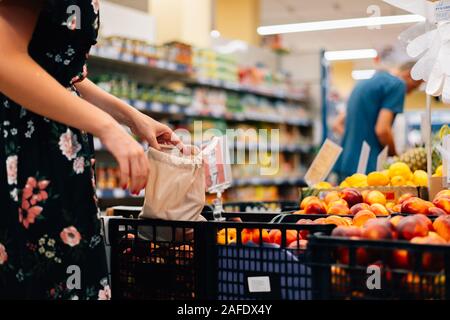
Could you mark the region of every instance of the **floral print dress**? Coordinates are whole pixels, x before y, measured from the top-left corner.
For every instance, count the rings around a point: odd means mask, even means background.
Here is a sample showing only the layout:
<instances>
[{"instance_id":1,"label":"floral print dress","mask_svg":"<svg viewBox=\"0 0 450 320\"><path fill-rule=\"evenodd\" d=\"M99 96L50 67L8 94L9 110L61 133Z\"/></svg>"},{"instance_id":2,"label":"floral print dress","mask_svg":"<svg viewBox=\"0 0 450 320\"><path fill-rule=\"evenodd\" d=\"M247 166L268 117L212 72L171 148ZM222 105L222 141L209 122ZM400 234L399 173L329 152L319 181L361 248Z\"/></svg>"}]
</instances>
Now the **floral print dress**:
<instances>
[{"instance_id":1,"label":"floral print dress","mask_svg":"<svg viewBox=\"0 0 450 320\"><path fill-rule=\"evenodd\" d=\"M104 243L101 235L95 196L94 165L92 137L83 132L32 113L0 93L0 299L108 299L111 294L108 283ZM73 84L84 79L87 73L86 60L91 46L96 43L99 21L99 0L45 0L29 48L30 56L61 84L74 94L78 94Z\"/></svg>"}]
</instances>

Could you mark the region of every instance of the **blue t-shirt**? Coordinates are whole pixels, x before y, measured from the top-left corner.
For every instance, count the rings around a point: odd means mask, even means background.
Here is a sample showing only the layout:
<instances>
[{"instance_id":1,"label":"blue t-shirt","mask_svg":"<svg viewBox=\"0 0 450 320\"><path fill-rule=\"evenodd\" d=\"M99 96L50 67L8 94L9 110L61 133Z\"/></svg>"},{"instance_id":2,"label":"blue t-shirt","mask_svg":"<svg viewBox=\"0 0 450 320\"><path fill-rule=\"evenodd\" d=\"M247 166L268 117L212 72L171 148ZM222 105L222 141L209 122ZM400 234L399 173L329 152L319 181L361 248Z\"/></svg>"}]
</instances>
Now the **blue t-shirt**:
<instances>
[{"instance_id":1,"label":"blue t-shirt","mask_svg":"<svg viewBox=\"0 0 450 320\"><path fill-rule=\"evenodd\" d=\"M404 103L406 92L406 85L404 81L394 76L387 72L379 71L370 79L357 83L348 101L347 107L345 132L342 144L343 150L335 170L342 175L347 176L356 173L363 141L367 142L371 149L367 167L367 172L371 172L376 170L377 157L383 148L378 139L375 132L375 128L379 113L381 109L387 109L393 112L395 115L403 112Z\"/></svg>"}]
</instances>

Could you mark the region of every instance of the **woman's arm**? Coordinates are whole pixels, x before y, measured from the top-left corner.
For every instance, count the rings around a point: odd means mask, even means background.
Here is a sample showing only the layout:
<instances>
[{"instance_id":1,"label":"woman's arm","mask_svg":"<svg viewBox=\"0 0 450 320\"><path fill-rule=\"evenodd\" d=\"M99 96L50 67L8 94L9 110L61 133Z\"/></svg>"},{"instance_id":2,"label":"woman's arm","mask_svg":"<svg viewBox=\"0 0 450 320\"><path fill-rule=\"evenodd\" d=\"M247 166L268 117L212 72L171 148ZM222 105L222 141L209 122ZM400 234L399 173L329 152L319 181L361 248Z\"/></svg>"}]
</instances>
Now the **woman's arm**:
<instances>
[{"instance_id":1,"label":"woman's arm","mask_svg":"<svg viewBox=\"0 0 450 320\"><path fill-rule=\"evenodd\" d=\"M16 0L2 0L0 4L0 92L32 112L48 118L91 133L98 136L118 161L121 171L121 185L126 186L130 180L130 190L136 193L145 186L148 175L148 165L142 147L128 135L118 123L108 114L84 100L73 95L55 80L28 55L28 47L41 7L42 1Z\"/></svg>"},{"instance_id":2,"label":"woman's arm","mask_svg":"<svg viewBox=\"0 0 450 320\"><path fill-rule=\"evenodd\" d=\"M177 145L180 149L184 148L180 140L172 131L169 127L158 122L147 116L118 98L105 91L88 79L83 80L75 85L84 99L106 112L119 122L129 127L133 133L148 143L152 148L160 149L159 144L162 143Z\"/></svg>"}]
</instances>

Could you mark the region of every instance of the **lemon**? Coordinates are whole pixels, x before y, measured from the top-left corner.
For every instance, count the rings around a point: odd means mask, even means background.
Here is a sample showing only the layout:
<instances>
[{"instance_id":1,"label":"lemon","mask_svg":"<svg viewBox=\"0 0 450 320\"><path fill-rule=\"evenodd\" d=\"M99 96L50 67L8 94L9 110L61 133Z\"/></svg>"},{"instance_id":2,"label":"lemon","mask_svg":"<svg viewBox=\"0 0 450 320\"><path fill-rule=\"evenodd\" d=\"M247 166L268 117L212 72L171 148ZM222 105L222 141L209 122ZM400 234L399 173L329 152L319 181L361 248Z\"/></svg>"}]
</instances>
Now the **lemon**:
<instances>
[{"instance_id":1,"label":"lemon","mask_svg":"<svg viewBox=\"0 0 450 320\"><path fill-rule=\"evenodd\" d=\"M350 187L349 183L345 180L338 186L341 188L346 188Z\"/></svg>"},{"instance_id":2,"label":"lemon","mask_svg":"<svg viewBox=\"0 0 450 320\"><path fill-rule=\"evenodd\" d=\"M428 186L428 175L425 171L421 170L416 170L414 173L413 181L416 186L420 186L424 187Z\"/></svg>"},{"instance_id":3,"label":"lemon","mask_svg":"<svg viewBox=\"0 0 450 320\"><path fill-rule=\"evenodd\" d=\"M437 168L435 172L435 176L440 177L442 177L443 166L441 165L438 167Z\"/></svg>"},{"instance_id":4,"label":"lemon","mask_svg":"<svg viewBox=\"0 0 450 320\"><path fill-rule=\"evenodd\" d=\"M369 186L385 186L390 183L389 179L384 173L380 172L371 172L367 177L367 182Z\"/></svg>"},{"instance_id":5,"label":"lemon","mask_svg":"<svg viewBox=\"0 0 450 320\"><path fill-rule=\"evenodd\" d=\"M352 187L364 187L368 186L367 180L367 176L363 174L356 173L346 179L347 183Z\"/></svg>"},{"instance_id":6,"label":"lemon","mask_svg":"<svg viewBox=\"0 0 450 320\"><path fill-rule=\"evenodd\" d=\"M393 176L391 179L391 185L394 186L405 186L407 184L407 180L402 176L400 175L396 175L398 176Z\"/></svg>"},{"instance_id":7,"label":"lemon","mask_svg":"<svg viewBox=\"0 0 450 320\"><path fill-rule=\"evenodd\" d=\"M406 163L402 162L396 162L389 167L389 175L391 178L398 176L402 176L405 180L409 180L409 179L411 176L411 171L409 167Z\"/></svg>"},{"instance_id":8,"label":"lemon","mask_svg":"<svg viewBox=\"0 0 450 320\"><path fill-rule=\"evenodd\" d=\"M417 185L412 181L407 181L406 184L406 186L411 186L416 187Z\"/></svg>"},{"instance_id":9,"label":"lemon","mask_svg":"<svg viewBox=\"0 0 450 320\"><path fill-rule=\"evenodd\" d=\"M314 188L319 189L328 189L332 188L332 185L328 182L321 182L317 183L314 187Z\"/></svg>"}]
</instances>

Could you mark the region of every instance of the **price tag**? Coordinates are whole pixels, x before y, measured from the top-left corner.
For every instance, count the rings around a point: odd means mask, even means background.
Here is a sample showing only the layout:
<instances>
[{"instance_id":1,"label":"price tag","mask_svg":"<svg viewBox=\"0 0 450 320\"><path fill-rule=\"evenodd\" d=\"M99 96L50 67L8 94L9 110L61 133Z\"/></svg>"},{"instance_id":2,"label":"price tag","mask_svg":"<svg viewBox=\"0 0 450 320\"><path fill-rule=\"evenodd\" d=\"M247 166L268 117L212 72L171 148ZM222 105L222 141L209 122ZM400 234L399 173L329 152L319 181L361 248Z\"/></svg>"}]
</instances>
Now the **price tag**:
<instances>
[{"instance_id":1,"label":"price tag","mask_svg":"<svg viewBox=\"0 0 450 320\"><path fill-rule=\"evenodd\" d=\"M151 104L151 110L155 112L162 112L163 108L162 104L157 102L155 102Z\"/></svg>"},{"instance_id":2,"label":"price tag","mask_svg":"<svg viewBox=\"0 0 450 320\"><path fill-rule=\"evenodd\" d=\"M388 157L388 146L386 146L378 156L377 159L377 171L381 171L384 169L383 166L386 162Z\"/></svg>"},{"instance_id":3,"label":"price tag","mask_svg":"<svg viewBox=\"0 0 450 320\"><path fill-rule=\"evenodd\" d=\"M367 143L368 142L364 141L362 147L359 160L358 166L357 173L366 174L368 161L370 153L371 148L370 147Z\"/></svg>"},{"instance_id":4,"label":"price tag","mask_svg":"<svg viewBox=\"0 0 450 320\"><path fill-rule=\"evenodd\" d=\"M446 135L443 139L442 146L443 144L443 150L445 154L442 155L443 165L443 173L446 177L444 182L446 187L450 186L450 164L449 166L450 160L450 135Z\"/></svg>"},{"instance_id":5,"label":"price tag","mask_svg":"<svg viewBox=\"0 0 450 320\"><path fill-rule=\"evenodd\" d=\"M327 139L322 146L310 167L305 175L305 182L311 187L320 182L325 180L328 175L334 166L343 149L340 146L328 139Z\"/></svg>"},{"instance_id":6,"label":"price tag","mask_svg":"<svg viewBox=\"0 0 450 320\"><path fill-rule=\"evenodd\" d=\"M204 146L202 151L204 162L206 185L206 190L211 193L215 193L222 192L231 186L232 182L232 178L230 160L230 154L226 135L221 137L214 137L211 142Z\"/></svg>"},{"instance_id":7,"label":"price tag","mask_svg":"<svg viewBox=\"0 0 450 320\"><path fill-rule=\"evenodd\" d=\"M140 110L145 110L146 108L146 102L141 100L136 100L134 103L135 108L139 109Z\"/></svg>"},{"instance_id":8,"label":"price tag","mask_svg":"<svg viewBox=\"0 0 450 320\"><path fill-rule=\"evenodd\" d=\"M270 278L267 276L261 276L259 277L249 277L247 278L249 291L250 293L254 293L271 292Z\"/></svg>"}]
</instances>

